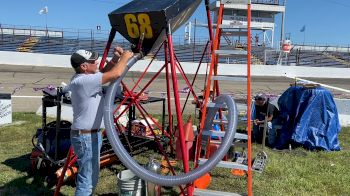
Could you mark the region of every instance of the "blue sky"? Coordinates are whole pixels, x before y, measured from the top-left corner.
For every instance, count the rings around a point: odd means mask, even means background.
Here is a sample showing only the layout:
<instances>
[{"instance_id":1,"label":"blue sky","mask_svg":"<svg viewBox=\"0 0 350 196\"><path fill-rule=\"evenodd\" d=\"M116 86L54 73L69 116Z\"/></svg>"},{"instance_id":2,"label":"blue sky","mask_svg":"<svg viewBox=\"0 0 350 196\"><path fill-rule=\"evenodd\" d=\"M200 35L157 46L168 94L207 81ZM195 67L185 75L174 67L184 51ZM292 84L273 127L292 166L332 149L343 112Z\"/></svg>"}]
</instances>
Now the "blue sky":
<instances>
[{"instance_id":1,"label":"blue sky","mask_svg":"<svg viewBox=\"0 0 350 196\"><path fill-rule=\"evenodd\" d=\"M341 45L348 46L350 43L350 35L346 32L349 32L350 28L348 20L350 19L350 0L287 0L285 30L286 33L291 33L292 40L302 43L304 38L304 33L300 32L300 31L304 25L306 26L305 35L305 43L311 43Z\"/></svg>"},{"instance_id":2,"label":"blue sky","mask_svg":"<svg viewBox=\"0 0 350 196\"><path fill-rule=\"evenodd\" d=\"M3 24L33 26L45 26L45 16L38 13L43 7L48 6L47 25L50 27L69 28L92 29L96 29L97 24L101 26L102 30L109 30L110 26L107 14L117 8L130 1L128 0L48 0L3 0L0 9L0 23ZM285 28L285 32L290 34L293 41L301 44L304 40L304 33L299 30L306 25L305 36L305 42L310 43L340 45L347 46L350 42L350 35L348 34L350 27L348 20L350 17L350 0L287 0ZM195 13L192 19L196 18L201 22L207 22L203 3ZM183 35L184 31L181 27L175 34ZM198 30L197 34L206 34L206 29ZM280 34L277 29L275 34L278 39ZM278 15L277 20L279 21L281 17ZM279 23L276 29L281 28Z\"/></svg>"}]
</instances>

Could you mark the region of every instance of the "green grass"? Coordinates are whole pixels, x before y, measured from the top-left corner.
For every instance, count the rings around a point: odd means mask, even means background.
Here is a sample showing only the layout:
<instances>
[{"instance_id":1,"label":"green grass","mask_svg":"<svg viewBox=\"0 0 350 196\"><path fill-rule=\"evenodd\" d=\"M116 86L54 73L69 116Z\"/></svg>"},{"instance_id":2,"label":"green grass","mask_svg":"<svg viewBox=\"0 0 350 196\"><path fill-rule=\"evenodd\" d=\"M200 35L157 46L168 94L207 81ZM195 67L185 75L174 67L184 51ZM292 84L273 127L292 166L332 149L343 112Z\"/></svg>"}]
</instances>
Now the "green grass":
<instances>
[{"instance_id":1,"label":"green grass","mask_svg":"<svg viewBox=\"0 0 350 196\"><path fill-rule=\"evenodd\" d=\"M340 152L310 152L300 148L291 151L281 152L271 151L270 149L266 149L269 159L266 169L262 174L257 173L253 173L253 191L255 195L350 195L350 129L344 127L339 137L342 149ZM14 113L13 118L14 122L26 121L19 125L13 125L0 128L0 195L52 195L54 191L45 187L43 176L30 174L30 162L29 155L32 148L31 139L37 128L41 126L41 118L31 113ZM211 172L212 180L209 189L232 192L243 193L247 192L246 186L247 182L246 177L236 177L231 175L229 169L216 168ZM107 168L102 169L98 185L96 191L96 195L112 195L117 193L117 179L116 174L126 167L115 164ZM62 195L74 195L74 185L66 185L61 188ZM149 151L136 157L144 164L152 152ZM260 150L260 146L254 145L254 154ZM167 196L175 193L168 191Z\"/></svg>"}]
</instances>

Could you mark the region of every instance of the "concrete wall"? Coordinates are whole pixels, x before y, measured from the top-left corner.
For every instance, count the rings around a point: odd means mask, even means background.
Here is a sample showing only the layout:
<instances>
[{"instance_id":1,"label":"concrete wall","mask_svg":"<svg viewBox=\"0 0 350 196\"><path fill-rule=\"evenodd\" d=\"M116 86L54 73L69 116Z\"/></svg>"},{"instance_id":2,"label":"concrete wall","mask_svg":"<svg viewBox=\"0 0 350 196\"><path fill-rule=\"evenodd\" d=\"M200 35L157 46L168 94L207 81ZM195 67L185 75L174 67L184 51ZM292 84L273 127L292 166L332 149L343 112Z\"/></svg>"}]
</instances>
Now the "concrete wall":
<instances>
[{"instance_id":1,"label":"concrete wall","mask_svg":"<svg viewBox=\"0 0 350 196\"><path fill-rule=\"evenodd\" d=\"M350 72L350 68L339 68L317 67L288 66L267 65L252 65L251 72L252 76L284 76L293 77L324 78L349 78ZM0 51L0 64L21 65L41 66L60 67L70 67L70 55L62 55L42 54L30 53L12 52ZM246 65L242 64L220 64L219 75L229 75L246 76ZM198 66L198 63L194 63L180 62L187 74L194 74ZM143 71L150 61L151 60L139 60L131 70L134 71ZM156 72L164 63L164 61L158 61L153 63L149 70L151 72ZM206 70L206 64L202 64L199 74L205 74Z\"/></svg>"}]
</instances>

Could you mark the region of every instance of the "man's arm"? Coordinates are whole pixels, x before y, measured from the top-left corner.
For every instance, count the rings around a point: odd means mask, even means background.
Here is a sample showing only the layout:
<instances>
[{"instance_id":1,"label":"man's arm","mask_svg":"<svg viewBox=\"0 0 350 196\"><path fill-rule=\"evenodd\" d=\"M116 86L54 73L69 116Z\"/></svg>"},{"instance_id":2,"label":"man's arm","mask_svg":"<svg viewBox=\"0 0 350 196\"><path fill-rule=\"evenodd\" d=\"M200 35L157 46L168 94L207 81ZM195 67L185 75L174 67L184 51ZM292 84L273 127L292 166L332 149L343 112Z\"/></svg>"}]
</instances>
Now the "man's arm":
<instances>
[{"instance_id":1,"label":"man's arm","mask_svg":"<svg viewBox=\"0 0 350 196\"><path fill-rule=\"evenodd\" d=\"M110 71L118 62L120 58L120 57L123 53L124 52L122 48L120 47L115 47L114 50L114 54L110 62L109 60L102 70L99 71L103 73Z\"/></svg>"},{"instance_id":2,"label":"man's arm","mask_svg":"<svg viewBox=\"0 0 350 196\"><path fill-rule=\"evenodd\" d=\"M121 76L125 69L128 61L133 55L133 53L129 51L124 51L120 58L120 59L117 63L115 62L108 62L114 64L109 66L112 68L109 68L109 70L103 73L102 80L102 84L106 84L107 83L115 80Z\"/></svg>"},{"instance_id":3,"label":"man's arm","mask_svg":"<svg viewBox=\"0 0 350 196\"><path fill-rule=\"evenodd\" d=\"M254 122L255 126L256 125L264 124L265 122L265 120L263 120L255 119ZM273 115L272 115L267 118L267 122L271 122L273 118Z\"/></svg>"},{"instance_id":4,"label":"man's arm","mask_svg":"<svg viewBox=\"0 0 350 196\"><path fill-rule=\"evenodd\" d=\"M268 115L267 121L270 122L272 121L273 117L272 113L269 117Z\"/></svg>"},{"instance_id":5,"label":"man's arm","mask_svg":"<svg viewBox=\"0 0 350 196\"><path fill-rule=\"evenodd\" d=\"M269 103L268 104L268 113L267 111L268 119L267 118L268 122L271 122L274 117L273 115L274 115L276 109L277 109L273 104Z\"/></svg>"},{"instance_id":6,"label":"man's arm","mask_svg":"<svg viewBox=\"0 0 350 196\"><path fill-rule=\"evenodd\" d=\"M100 72L104 73L109 71L118 63L110 61L108 62L107 62L106 66L103 67L101 71L100 69Z\"/></svg>"}]
</instances>

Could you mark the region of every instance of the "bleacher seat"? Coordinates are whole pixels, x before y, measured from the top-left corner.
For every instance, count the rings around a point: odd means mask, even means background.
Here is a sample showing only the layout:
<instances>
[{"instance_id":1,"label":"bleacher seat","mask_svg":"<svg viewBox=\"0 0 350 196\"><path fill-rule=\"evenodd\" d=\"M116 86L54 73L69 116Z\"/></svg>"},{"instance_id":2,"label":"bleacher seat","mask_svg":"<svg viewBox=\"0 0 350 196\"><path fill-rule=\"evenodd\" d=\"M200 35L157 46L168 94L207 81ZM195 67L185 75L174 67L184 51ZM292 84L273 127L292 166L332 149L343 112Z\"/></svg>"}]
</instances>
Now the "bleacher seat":
<instances>
[{"instance_id":1,"label":"bleacher seat","mask_svg":"<svg viewBox=\"0 0 350 196\"><path fill-rule=\"evenodd\" d=\"M78 49L85 49L97 51L101 54L104 52L107 38L105 39L101 38L93 40L89 38L72 38L72 36L64 37L48 37L44 36L38 37L30 37L26 35L0 34L0 51L16 51L51 54L69 55L74 51ZM293 47L287 57L282 59L282 64L301 66L332 67L350 67L350 52L334 52L305 50L295 49ZM205 45L202 43L196 43L196 45L190 44L175 44L174 48L176 56L180 62L199 62L202 56ZM263 64L264 60L267 65L276 65L280 55L278 51L272 48L261 46L252 46L252 64ZM228 58L221 58L218 63L239 64L243 64L247 63L247 59L244 57L232 57ZM130 49L130 44L125 40L118 40L111 45L119 45L124 48ZM227 45L221 45L220 49L238 49L233 45L225 44ZM156 59L164 60L164 51L161 49ZM210 61L210 57L207 52L205 55L204 53L203 63ZM246 46L242 43L240 50L246 50ZM153 55L149 55L147 58L151 57Z\"/></svg>"}]
</instances>

